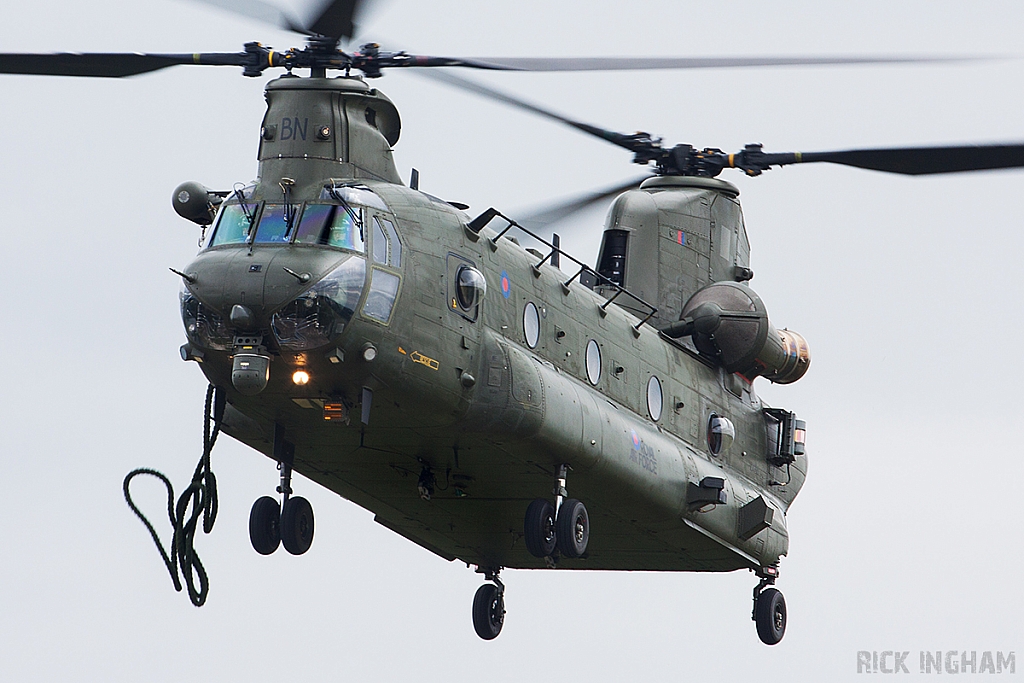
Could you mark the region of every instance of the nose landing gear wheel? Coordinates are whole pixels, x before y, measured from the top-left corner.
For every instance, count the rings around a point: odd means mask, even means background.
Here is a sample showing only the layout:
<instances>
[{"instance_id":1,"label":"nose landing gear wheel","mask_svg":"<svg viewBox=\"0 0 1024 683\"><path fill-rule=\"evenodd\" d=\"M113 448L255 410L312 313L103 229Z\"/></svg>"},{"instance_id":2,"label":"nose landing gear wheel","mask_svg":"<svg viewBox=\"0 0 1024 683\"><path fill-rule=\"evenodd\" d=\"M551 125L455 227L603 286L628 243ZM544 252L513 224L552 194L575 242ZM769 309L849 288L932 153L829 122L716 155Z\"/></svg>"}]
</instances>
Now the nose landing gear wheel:
<instances>
[{"instance_id":1,"label":"nose landing gear wheel","mask_svg":"<svg viewBox=\"0 0 1024 683\"><path fill-rule=\"evenodd\" d=\"M488 583L482 585L477 591L474 598L472 615L474 628L478 636L485 640L491 640L498 636L502 628L505 614L503 592L499 587L493 584Z\"/></svg>"},{"instance_id":2,"label":"nose landing gear wheel","mask_svg":"<svg viewBox=\"0 0 1024 683\"><path fill-rule=\"evenodd\" d=\"M769 588L760 593L757 599L755 609L755 620L758 636L766 645L774 645L780 642L785 634L787 615L785 600L781 592L774 588Z\"/></svg>"},{"instance_id":3,"label":"nose landing gear wheel","mask_svg":"<svg viewBox=\"0 0 1024 683\"><path fill-rule=\"evenodd\" d=\"M540 558L552 555L556 545L556 537L554 507L549 501L538 498L531 502L527 509L524 524L524 539L527 549L531 555Z\"/></svg>"},{"instance_id":4,"label":"nose landing gear wheel","mask_svg":"<svg viewBox=\"0 0 1024 683\"><path fill-rule=\"evenodd\" d=\"M280 527L281 516L279 503L267 495L256 500L252 507L249 520L249 527L250 539L253 547L260 555L269 555L276 551L281 542Z\"/></svg>"},{"instance_id":5,"label":"nose landing gear wheel","mask_svg":"<svg viewBox=\"0 0 1024 683\"><path fill-rule=\"evenodd\" d=\"M565 558L576 558L582 556L586 551L589 539L589 516L583 503L576 499L567 499L562 504L558 511L556 527L556 541L558 549Z\"/></svg>"},{"instance_id":6,"label":"nose landing gear wheel","mask_svg":"<svg viewBox=\"0 0 1024 683\"><path fill-rule=\"evenodd\" d=\"M313 540L314 520L311 504L304 498L296 496L287 498L282 510L280 531L282 544L289 553L295 555L301 555L309 549Z\"/></svg>"}]
</instances>

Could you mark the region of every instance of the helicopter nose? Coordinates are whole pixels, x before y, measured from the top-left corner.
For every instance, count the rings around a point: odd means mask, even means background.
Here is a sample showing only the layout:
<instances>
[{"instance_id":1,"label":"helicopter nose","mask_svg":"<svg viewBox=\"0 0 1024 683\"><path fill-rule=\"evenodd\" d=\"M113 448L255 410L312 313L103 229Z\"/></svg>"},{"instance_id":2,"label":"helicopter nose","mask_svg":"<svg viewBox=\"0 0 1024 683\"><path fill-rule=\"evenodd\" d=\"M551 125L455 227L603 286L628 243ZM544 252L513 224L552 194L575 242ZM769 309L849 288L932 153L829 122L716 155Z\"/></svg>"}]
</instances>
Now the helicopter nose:
<instances>
[{"instance_id":1,"label":"helicopter nose","mask_svg":"<svg viewBox=\"0 0 1024 683\"><path fill-rule=\"evenodd\" d=\"M187 270L189 277L183 297L182 315L190 341L202 348L229 352L232 356L232 384L242 395L257 395L267 387L270 379L271 354L267 348L300 352L330 343L345 329L365 285L365 260L361 254L310 247L262 248L258 245L250 248L208 250L199 254Z\"/></svg>"},{"instance_id":2,"label":"helicopter nose","mask_svg":"<svg viewBox=\"0 0 1024 683\"><path fill-rule=\"evenodd\" d=\"M258 246L252 249L214 249L201 252L186 270L193 279L187 286L204 304L220 312L234 332L246 334L267 328L272 314L293 300L350 256L342 252L309 248L262 248Z\"/></svg>"}]
</instances>

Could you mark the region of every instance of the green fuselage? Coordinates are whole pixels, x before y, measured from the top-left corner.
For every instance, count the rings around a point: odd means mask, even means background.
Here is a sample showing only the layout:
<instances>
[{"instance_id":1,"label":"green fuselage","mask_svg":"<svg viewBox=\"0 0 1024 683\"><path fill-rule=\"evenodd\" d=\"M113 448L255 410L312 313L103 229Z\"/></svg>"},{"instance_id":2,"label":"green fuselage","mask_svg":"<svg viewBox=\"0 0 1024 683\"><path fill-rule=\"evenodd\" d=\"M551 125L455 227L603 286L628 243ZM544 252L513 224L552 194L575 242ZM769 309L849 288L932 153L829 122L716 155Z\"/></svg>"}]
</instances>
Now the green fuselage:
<instances>
[{"instance_id":1,"label":"green fuselage","mask_svg":"<svg viewBox=\"0 0 1024 683\"><path fill-rule=\"evenodd\" d=\"M391 171L368 170L351 158L355 131L350 97L367 98L362 83L302 79L301 98L323 97L335 138L346 138L347 151L332 161L308 159L307 152L275 153L263 135L260 181L248 196L255 220L236 241L218 239L219 224L207 246L190 266L183 300L190 345L202 351L202 369L211 382L228 390L225 432L273 458L275 429L294 445L294 470L376 514L378 522L441 556L486 567L545 567L522 543L524 510L533 498L550 498L558 465L569 464L568 490L589 507L592 531L585 557L559 560L559 568L639 570L725 571L774 565L789 546L784 514L803 482L807 459L800 455L788 470L770 464L763 406L749 382L726 372L685 344L670 339L615 303L602 309L605 298L551 265L488 228L476 233L466 227L470 217L449 204L397 183ZM232 364L239 334L259 339L272 359L267 388L252 396L232 388ZM471 309L460 305L454 285L458 269L469 266L484 274L487 294ZM775 513L770 526L743 539L739 509L760 496ZM716 457L707 450L706 426L711 415L727 416L735 426L736 440ZM687 500L687 489L708 477L723 478L726 503L698 506ZM270 98L267 121L309 118L291 112L286 90ZM236 303L254 314L246 330L233 329L228 316ZM600 377L588 375L585 350L592 339L600 349ZM304 221L333 210L335 223L316 237ZM282 230L260 229L290 203L291 222ZM416 485L426 468L436 481L430 501L422 499ZM528 337L523 315L530 303L539 313L536 339ZM661 411L653 410L648 390L652 375L660 380ZM331 185L348 186L343 202L323 190ZM306 385L292 381L297 369L309 374ZM228 215L238 200L229 198L220 216ZM281 177L294 182L285 196Z\"/></svg>"}]
</instances>

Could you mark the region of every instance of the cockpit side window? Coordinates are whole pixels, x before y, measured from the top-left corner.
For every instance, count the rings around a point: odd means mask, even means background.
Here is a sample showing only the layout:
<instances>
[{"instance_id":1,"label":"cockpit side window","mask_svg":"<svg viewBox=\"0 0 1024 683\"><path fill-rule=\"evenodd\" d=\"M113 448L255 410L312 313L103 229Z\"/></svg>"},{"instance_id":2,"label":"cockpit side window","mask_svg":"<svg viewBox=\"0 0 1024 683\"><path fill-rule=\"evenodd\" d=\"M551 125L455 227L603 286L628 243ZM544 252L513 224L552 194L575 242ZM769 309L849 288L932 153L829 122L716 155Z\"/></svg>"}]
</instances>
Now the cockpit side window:
<instances>
[{"instance_id":1,"label":"cockpit side window","mask_svg":"<svg viewBox=\"0 0 1024 683\"><path fill-rule=\"evenodd\" d=\"M249 217L245 214L254 215L259 207L255 203L247 204L244 210L242 206L236 203L225 204L221 211L215 232L210 243L210 247L226 244L246 243L250 237L251 226Z\"/></svg>"},{"instance_id":2,"label":"cockpit side window","mask_svg":"<svg viewBox=\"0 0 1024 683\"><path fill-rule=\"evenodd\" d=\"M373 225L372 256L375 263L387 265L388 261L388 239L379 221L375 218Z\"/></svg>"},{"instance_id":3,"label":"cockpit side window","mask_svg":"<svg viewBox=\"0 0 1024 683\"><path fill-rule=\"evenodd\" d=\"M390 220L380 217L375 217L375 221L382 225L384 229L388 234L390 250L390 257L389 264L396 269L401 267L402 247L401 243L394 225Z\"/></svg>"},{"instance_id":4,"label":"cockpit side window","mask_svg":"<svg viewBox=\"0 0 1024 683\"><path fill-rule=\"evenodd\" d=\"M397 270L401 267L402 245L393 221L374 213L371 219L367 217L367 227L371 226L371 239L369 252L375 265L371 270L370 285L362 311L364 316L386 325L388 324L396 302L401 283L401 275L397 272L388 272L392 269Z\"/></svg>"},{"instance_id":5,"label":"cockpit side window","mask_svg":"<svg viewBox=\"0 0 1024 683\"><path fill-rule=\"evenodd\" d=\"M384 324L388 324L400 284L400 276L375 268L371 272L370 288L363 309L365 315Z\"/></svg>"}]
</instances>

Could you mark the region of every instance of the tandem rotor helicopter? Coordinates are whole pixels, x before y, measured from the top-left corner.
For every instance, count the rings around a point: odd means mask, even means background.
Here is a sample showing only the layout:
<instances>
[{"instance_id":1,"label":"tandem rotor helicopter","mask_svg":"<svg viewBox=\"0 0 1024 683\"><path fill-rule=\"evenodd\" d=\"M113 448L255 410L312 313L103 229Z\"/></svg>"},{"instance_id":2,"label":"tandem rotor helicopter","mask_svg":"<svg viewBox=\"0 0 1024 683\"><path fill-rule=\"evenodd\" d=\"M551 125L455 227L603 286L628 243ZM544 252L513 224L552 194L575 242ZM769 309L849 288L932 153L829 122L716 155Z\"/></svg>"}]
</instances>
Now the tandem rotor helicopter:
<instances>
[{"instance_id":1,"label":"tandem rotor helicopter","mask_svg":"<svg viewBox=\"0 0 1024 683\"><path fill-rule=\"evenodd\" d=\"M172 193L176 212L203 227L206 240L194 262L181 268L182 358L197 362L208 380L206 449L191 485L169 509L176 536L165 559L177 585L179 563L194 604L206 601L206 575L191 545L201 517L208 532L217 514L209 453L221 431L275 460L281 472L277 494L256 500L249 519L251 545L261 554L308 551L315 523L310 504L291 489L293 470L373 512L377 522L442 557L476 566L486 579L473 600L473 625L485 640L498 636L506 615L502 568L755 572L753 618L761 641L776 645L786 632L787 605L774 584L789 543L785 515L807 476L806 427L793 411L766 405L753 390L756 376L783 384L800 380L811 364L807 342L796 332L776 329L752 288L748 242L735 186L717 177L731 167L753 176L780 165L821 161L908 175L1024 166L1024 145L770 153L753 144L734 154L682 144L669 147L647 134L623 135L566 118L449 74L442 80L555 119L626 149L654 173L645 180L582 199L566 211L615 194L596 267L586 265L495 208L476 215L401 182L391 156L402 124L395 104L368 82L388 68L459 67L499 70L579 70L891 60L791 59L453 59L384 51L372 44L347 53L337 46L352 35L357 0L334 0L309 24L286 26L308 35L307 47L281 52L250 42L241 53L172 55L114 54L0 55L2 73L124 77L182 64L241 66L248 77L279 67L287 73L266 85L267 111L260 132L258 182L217 191L186 182ZM542 251L518 245L523 233L544 246Z\"/></svg>"}]
</instances>

